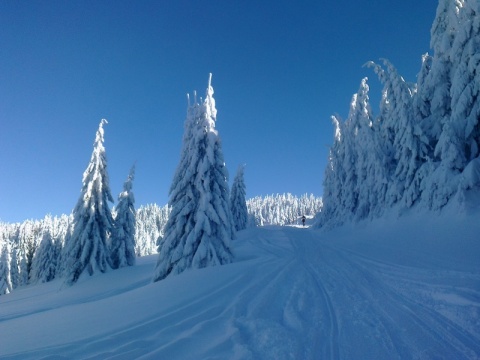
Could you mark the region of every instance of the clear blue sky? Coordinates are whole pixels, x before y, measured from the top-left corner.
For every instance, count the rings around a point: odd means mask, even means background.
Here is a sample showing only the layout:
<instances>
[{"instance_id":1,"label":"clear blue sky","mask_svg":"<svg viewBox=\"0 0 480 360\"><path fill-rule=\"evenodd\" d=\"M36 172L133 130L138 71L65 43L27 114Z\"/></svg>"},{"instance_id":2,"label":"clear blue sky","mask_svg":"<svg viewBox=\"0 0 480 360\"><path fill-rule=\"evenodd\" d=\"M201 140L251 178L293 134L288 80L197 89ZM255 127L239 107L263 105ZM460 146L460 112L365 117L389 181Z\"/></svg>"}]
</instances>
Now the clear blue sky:
<instances>
[{"instance_id":1,"label":"clear blue sky","mask_svg":"<svg viewBox=\"0 0 480 360\"><path fill-rule=\"evenodd\" d=\"M4 0L0 5L0 220L10 222L70 212L78 200L83 172L88 164L99 120L106 117L105 140L112 193L117 196L132 164L138 163L134 188L137 207L148 203L167 204L170 184L179 159L186 108L186 93L196 90L203 96L211 71L218 113L217 125L231 182L240 163L247 164L245 175L248 197L286 192L322 194L322 178L333 133L330 116L337 113L346 118L351 97L365 75L370 79L374 110L378 105L380 86L372 70L361 67L368 60L388 58L408 81L415 81L420 67L422 54L429 51L430 28L436 12L437 0L404 0L400 1L360 0L240 1L220 0L204 1L182 0L148 1L24 1Z\"/></svg>"}]
</instances>

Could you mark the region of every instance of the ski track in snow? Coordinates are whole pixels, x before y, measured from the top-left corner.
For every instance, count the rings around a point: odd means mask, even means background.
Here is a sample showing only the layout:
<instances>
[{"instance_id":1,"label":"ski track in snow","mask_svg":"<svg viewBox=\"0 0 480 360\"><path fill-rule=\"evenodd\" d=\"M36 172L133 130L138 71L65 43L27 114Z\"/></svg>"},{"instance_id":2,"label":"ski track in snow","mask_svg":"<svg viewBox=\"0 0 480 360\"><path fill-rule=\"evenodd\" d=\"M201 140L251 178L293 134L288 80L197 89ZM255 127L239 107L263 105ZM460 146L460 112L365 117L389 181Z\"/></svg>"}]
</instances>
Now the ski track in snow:
<instances>
[{"instance_id":1,"label":"ski track in snow","mask_svg":"<svg viewBox=\"0 0 480 360\"><path fill-rule=\"evenodd\" d=\"M86 280L70 288L59 289L61 283L57 282L20 289L10 295L0 297L0 359L11 359L251 359L480 359L480 274L476 271L466 271L396 262L390 257L353 249L346 242L332 240L329 234L290 227L269 227L245 230L236 241L237 261L230 265L192 271L155 283L149 283L156 256L142 258L134 268L118 270Z\"/></svg>"}]
</instances>

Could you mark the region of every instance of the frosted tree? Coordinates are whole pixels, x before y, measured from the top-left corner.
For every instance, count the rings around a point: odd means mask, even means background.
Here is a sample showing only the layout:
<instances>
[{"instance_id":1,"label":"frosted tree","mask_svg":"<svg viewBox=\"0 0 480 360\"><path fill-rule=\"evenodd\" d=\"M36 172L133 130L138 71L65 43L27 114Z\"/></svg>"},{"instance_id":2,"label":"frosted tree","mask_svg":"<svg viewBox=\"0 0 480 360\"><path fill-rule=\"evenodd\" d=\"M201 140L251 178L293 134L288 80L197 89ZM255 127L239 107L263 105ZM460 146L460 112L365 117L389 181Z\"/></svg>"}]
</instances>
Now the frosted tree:
<instances>
[{"instance_id":1,"label":"frosted tree","mask_svg":"<svg viewBox=\"0 0 480 360\"><path fill-rule=\"evenodd\" d=\"M356 126L355 119L351 119L352 111L354 111L351 106L349 118L344 124L343 131L343 146L344 154L342 167L345 175L343 186L342 196L340 199L340 208L345 211L344 214L346 217L350 217L355 213L358 203L358 194L356 191L358 184L358 177L356 164L358 159L358 156L356 142Z\"/></svg>"},{"instance_id":2,"label":"frosted tree","mask_svg":"<svg viewBox=\"0 0 480 360\"><path fill-rule=\"evenodd\" d=\"M323 226L329 221L335 221L341 219L341 200L344 196L343 194L345 190L343 186L346 177L344 169L345 149L343 138L343 121L337 116L332 116L331 119L334 126L334 140L332 146L330 147L327 165L325 171L323 183L324 192L323 197L324 202L321 212L317 215L316 226Z\"/></svg>"},{"instance_id":3,"label":"frosted tree","mask_svg":"<svg viewBox=\"0 0 480 360\"><path fill-rule=\"evenodd\" d=\"M40 241L41 225L41 221L26 220L25 222L21 223L15 240L16 246L16 260L18 263L18 282L14 287L28 284L30 272L34 254Z\"/></svg>"},{"instance_id":4,"label":"frosted tree","mask_svg":"<svg viewBox=\"0 0 480 360\"><path fill-rule=\"evenodd\" d=\"M115 211L115 220L114 231L111 240L110 249L111 263L113 268L115 269L127 266L133 266L135 263L135 234L136 216L134 195L132 189L135 171L135 167L133 166L124 184L123 190L118 197L118 202Z\"/></svg>"},{"instance_id":5,"label":"frosted tree","mask_svg":"<svg viewBox=\"0 0 480 360\"><path fill-rule=\"evenodd\" d=\"M0 250L0 295L7 294L12 291L12 285L10 271L10 261L11 263L10 254L10 247L8 243L9 242L5 242Z\"/></svg>"},{"instance_id":6,"label":"frosted tree","mask_svg":"<svg viewBox=\"0 0 480 360\"><path fill-rule=\"evenodd\" d=\"M433 151L437 143L442 128L442 124L434 114L432 114L432 102L435 89L430 82L432 74L431 74L433 63L433 57L427 53L422 56L422 64L421 69L417 77L417 86L416 91L413 97L413 116L420 125L423 133L428 141L427 151L426 156L433 159Z\"/></svg>"},{"instance_id":7,"label":"frosted tree","mask_svg":"<svg viewBox=\"0 0 480 360\"><path fill-rule=\"evenodd\" d=\"M357 207L355 213L355 219L360 220L379 213L384 205L385 196L388 182L387 179L388 175L385 168L385 149L382 145L380 134L381 122L374 120L369 98L369 88L366 77L361 82L358 92L354 96L352 101L350 119L355 125L355 150L357 154L356 171L358 179L355 191L358 195L357 202Z\"/></svg>"},{"instance_id":8,"label":"frosted tree","mask_svg":"<svg viewBox=\"0 0 480 360\"><path fill-rule=\"evenodd\" d=\"M172 274L178 274L190 268L199 268L230 263L233 257L230 243L234 236L234 232L229 200L228 175L222 153L220 138L215 128L216 118L216 111L210 75L205 101L200 104L195 101L193 105L189 104L186 119L181 158L175 174L170 191L170 198L169 205L173 208L165 228L165 235L159 246L159 256L154 273L153 281L158 281Z\"/></svg>"},{"instance_id":9,"label":"frosted tree","mask_svg":"<svg viewBox=\"0 0 480 360\"><path fill-rule=\"evenodd\" d=\"M12 289L14 289L21 285L20 274L20 270L18 256L18 250L15 244L11 244L13 245L10 248L10 278Z\"/></svg>"},{"instance_id":10,"label":"frosted tree","mask_svg":"<svg viewBox=\"0 0 480 360\"><path fill-rule=\"evenodd\" d=\"M480 59L478 53L480 20L479 16L480 4L475 0L461 0L451 1L441 0L437 9L437 14L432 29L431 47L435 50L429 75L426 79L426 85L431 92L431 99L430 108L431 116L439 125L441 132L434 134L435 147L433 160L428 163L431 175L422 182L422 198L431 208L436 209L444 206L464 182L469 182L473 179L465 179L462 173L468 165L478 167L478 161L475 161L479 153L478 145L480 141L478 120L480 116L480 108L478 103ZM472 169L468 169L468 173L477 173Z\"/></svg>"},{"instance_id":11,"label":"frosted tree","mask_svg":"<svg viewBox=\"0 0 480 360\"><path fill-rule=\"evenodd\" d=\"M349 118L350 126L352 126L354 139L353 143L356 155L355 168L356 178L356 185L353 191L356 195L357 201L357 205L355 211L355 217L361 219L368 216L372 207L373 207L371 193L374 189L370 186L375 186L375 180L370 178L370 167L376 162L374 148L374 142L372 126L373 118L369 100L369 88L366 77L361 82L358 92L353 96Z\"/></svg>"},{"instance_id":12,"label":"frosted tree","mask_svg":"<svg viewBox=\"0 0 480 360\"><path fill-rule=\"evenodd\" d=\"M456 30L453 39L450 58L452 62L451 83L450 93L451 97L451 116L440 138L437 148L437 153L441 154L442 159L451 169L463 170L467 163L479 155L480 130L478 125L480 114L480 104L478 100L480 95L480 56L479 52L480 42L480 5L478 1L461 1L457 6L457 17L449 20L454 21Z\"/></svg>"},{"instance_id":13,"label":"frosted tree","mask_svg":"<svg viewBox=\"0 0 480 360\"><path fill-rule=\"evenodd\" d=\"M376 147L376 134L373 128L373 117L369 101L369 88L365 77L361 82L358 92L352 98L348 119L344 123L337 117L332 117L335 131L333 144L330 149L328 162L324 179L324 204L321 212L317 217L316 226L337 226L347 220L354 218L358 220L367 217L376 206L382 190L382 186L385 186L385 181L382 177L382 155Z\"/></svg>"},{"instance_id":14,"label":"frosted tree","mask_svg":"<svg viewBox=\"0 0 480 360\"><path fill-rule=\"evenodd\" d=\"M107 160L104 145L104 125L108 122L103 118L99 125L90 162L83 175L83 184L80 197L73 211L72 231L71 235L67 236L63 259L65 263L65 283L72 286L83 274L90 275L107 272L110 268L107 242L113 228L113 220L108 203L113 201L109 185L109 179L107 171Z\"/></svg>"},{"instance_id":15,"label":"frosted tree","mask_svg":"<svg viewBox=\"0 0 480 360\"><path fill-rule=\"evenodd\" d=\"M136 215L135 249L136 256L142 256L156 254L158 249L158 243L161 242L164 236L164 230L170 214L171 208L168 204L162 207L155 204L151 204L142 206L137 210Z\"/></svg>"},{"instance_id":16,"label":"frosted tree","mask_svg":"<svg viewBox=\"0 0 480 360\"><path fill-rule=\"evenodd\" d=\"M63 215L59 218L54 218L54 234L53 236L56 244L59 250L59 256L57 262L56 272L56 276L62 276L65 272L66 266L66 262L64 261L65 255L65 246L67 239L71 236L73 229L73 215L72 213L68 215Z\"/></svg>"},{"instance_id":17,"label":"frosted tree","mask_svg":"<svg viewBox=\"0 0 480 360\"><path fill-rule=\"evenodd\" d=\"M30 280L32 283L39 282L43 283L48 282L54 279L56 275L56 269L59 256L60 250L56 242L53 238L53 219L49 217L44 220L42 230L40 246L37 249L33 258L30 276Z\"/></svg>"},{"instance_id":18,"label":"frosted tree","mask_svg":"<svg viewBox=\"0 0 480 360\"><path fill-rule=\"evenodd\" d=\"M232 186L230 197L231 211L236 232L245 229L247 226L248 217L248 213L245 196L246 196L246 188L244 180L244 172L245 166L240 164L235 177Z\"/></svg>"},{"instance_id":19,"label":"frosted tree","mask_svg":"<svg viewBox=\"0 0 480 360\"><path fill-rule=\"evenodd\" d=\"M441 159L444 168L439 170L443 173L445 169L459 170L463 167L465 160L461 150L462 145L457 132L456 125L451 121L452 111L452 90L452 79L455 66L454 60L459 60L453 49L453 44L457 43L457 51L462 51L456 39L459 30L461 18L460 16L464 4L463 0L452 1L444 0L440 0L431 32L431 46L434 50L434 57L430 81L430 85L433 89L432 112L434 116L441 125L441 133L437 134L436 138L438 142L435 148L435 156ZM442 178L446 175L440 175Z\"/></svg>"},{"instance_id":20,"label":"frosted tree","mask_svg":"<svg viewBox=\"0 0 480 360\"><path fill-rule=\"evenodd\" d=\"M451 97L450 93L452 64L451 49L457 28L458 20L457 16L459 0L440 0L431 30L431 36L430 47L434 50L434 55L431 64L431 68L424 82L424 88L423 93L428 94L428 104L430 108L429 112L431 117L428 122L427 135L436 144L442 131L443 126L447 121L451 113Z\"/></svg>"},{"instance_id":21,"label":"frosted tree","mask_svg":"<svg viewBox=\"0 0 480 360\"><path fill-rule=\"evenodd\" d=\"M420 166L427 151L428 139L424 136L419 124L415 122L413 106L413 96L415 87L405 81L398 73L394 66L388 61L384 59L384 64L387 68L386 72L378 65L370 63L374 68L380 79L384 85L384 98L388 105L386 112L384 112L381 125L387 133L392 134L389 138L393 153L393 158L391 158L393 165L390 175L390 186L387 192L387 205L392 205L403 199L408 208L420 197L419 184L414 182L415 175Z\"/></svg>"}]
</instances>

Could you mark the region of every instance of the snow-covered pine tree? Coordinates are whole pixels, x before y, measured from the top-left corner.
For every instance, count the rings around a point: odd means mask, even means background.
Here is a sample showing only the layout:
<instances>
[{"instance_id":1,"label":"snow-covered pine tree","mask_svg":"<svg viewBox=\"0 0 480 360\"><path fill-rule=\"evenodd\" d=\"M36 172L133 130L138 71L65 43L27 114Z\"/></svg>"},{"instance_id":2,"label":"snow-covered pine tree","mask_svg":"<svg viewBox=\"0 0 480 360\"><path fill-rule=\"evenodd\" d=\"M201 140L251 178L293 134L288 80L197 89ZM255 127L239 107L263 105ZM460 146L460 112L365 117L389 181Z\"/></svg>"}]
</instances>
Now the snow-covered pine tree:
<instances>
[{"instance_id":1,"label":"snow-covered pine tree","mask_svg":"<svg viewBox=\"0 0 480 360\"><path fill-rule=\"evenodd\" d=\"M128 177L124 184L123 191L119 194L117 205L115 209L114 230L111 238L110 249L110 254L112 267L115 269L127 266L131 266L135 265L135 234L136 216L134 195L132 189L135 172L135 166L132 166Z\"/></svg>"},{"instance_id":2,"label":"snow-covered pine tree","mask_svg":"<svg viewBox=\"0 0 480 360\"><path fill-rule=\"evenodd\" d=\"M12 291L12 285L10 271L10 261L11 263L10 254L10 248L9 244L6 240L0 250L0 295L7 294Z\"/></svg>"},{"instance_id":3,"label":"snow-covered pine tree","mask_svg":"<svg viewBox=\"0 0 480 360\"><path fill-rule=\"evenodd\" d=\"M430 207L434 209L440 208L446 204L460 187L472 185L472 180L469 175L478 171L470 168L465 174L461 173L469 166L478 167L479 141L479 129L480 105L478 104L480 59L478 53L480 26L480 4L475 0L460 0L454 1L440 0L435 20L431 32L431 46L434 50L431 69L424 84L431 93L430 109L432 120L438 122L440 130L434 138L435 143L434 158L428 163L429 173L422 182L422 200Z\"/></svg>"},{"instance_id":4,"label":"snow-covered pine tree","mask_svg":"<svg viewBox=\"0 0 480 360\"><path fill-rule=\"evenodd\" d=\"M14 289L21 285L20 278L20 269L18 257L18 252L16 244L11 244L10 249L10 278L12 289Z\"/></svg>"},{"instance_id":5,"label":"snow-covered pine tree","mask_svg":"<svg viewBox=\"0 0 480 360\"><path fill-rule=\"evenodd\" d=\"M354 145L356 156L355 167L355 171L357 178L356 185L353 192L356 194L357 204L355 211L355 219L361 219L366 218L370 213L371 208L375 205L371 203L371 193L374 189L370 186L375 184L375 181L371 181L369 177L370 173L369 168L375 161L374 142L372 127L373 117L369 100L369 88L366 77L361 82L358 92L353 96L350 113L349 120L354 131Z\"/></svg>"},{"instance_id":6,"label":"snow-covered pine tree","mask_svg":"<svg viewBox=\"0 0 480 360\"><path fill-rule=\"evenodd\" d=\"M422 156L428 159L434 159L434 150L438 141L442 128L442 124L438 119L436 115L432 113L432 103L436 85L431 83L433 61L433 57L427 53L422 56L422 62L421 69L417 77L416 90L413 96L413 116L417 124L421 127L424 140L428 142L425 147Z\"/></svg>"},{"instance_id":7,"label":"snow-covered pine tree","mask_svg":"<svg viewBox=\"0 0 480 360\"><path fill-rule=\"evenodd\" d=\"M358 204L358 193L356 192L358 179L356 164L358 160L358 156L356 142L356 126L355 119L352 117L355 110L353 107L353 102L352 100L349 116L343 127L343 145L344 155L342 167L343 167L345 177L343 185L342 197L340 199L340 208L343 212L344 220L350 220L355 212Z\"/></svg>"},{"instance_id":8,"label":"snow-covered pine tree","mask_svg":"<svg viewBox=\"0 0 480 360\"><path fill-rule=\"evenodd\" d=\"M451 52L451 48L456 31L458 21L457 17L458 7L458 1L446 0L440 0L436 12L436 16L432 25L430 45L434 52L431 62L430 70L424 81L424 88L422 92L427 94L430 117L427 122L428 126L427 136L433 140L435 146L440 136L443 126L451 115L451 97L450 93L452 64Z\"/></svg>"},{"instance_id":9,"label":"snow-covered pine tree","mask_svg":"<svg viewBox=\"0 0 480 360\"><path fill-rule=\"evenodd\" d=\"M59 250L59 256L57 262L56 273L56 277L65 275L66 263L64 260L65 254L65 248L67 239L71 236L73 229L73 212L68 215L63 215L59 218L54 218L54 234L53 236L56 246Z\"/></svg>"},{"instance_id":10,"label":"snow-covered pine tree","mask_svg":"<svg viewBox=\"0 0 480 360\"><path fill-rule=\"evenodd\" d=\"M171 208L168 204L162 207L155 204L147 204L149 205L141 206L136 212L135 250L136 256L142 256L154 254L158 253L158 245L162 240L164 236L164 230L170 214Z\"/></svg>"},{"instance_id":11,"label":"snow-covered pine tree","mask_svg":"<svg viewBox=\"0 0 480 360\"><path fill-rule=\"evenodd\" d=\"M341 200L343 197L345 178L345 172L343 167L345 154L345 148L343 140L343 130L344 124L338 116L332 116L331 119L334 126L334 141L329 151L328 161L325 171L323 182L323 205L321 210L316 217L315 226L320 227L325 225L329 222L343 221L342 216L339 214L342 213L341 206ZM334 226L332 223L327 226Z\"/></svg>"},{"instance_id":12,"label":"snow-covered pine tree","mask_svg":"<svg viewBox=\"0 0 480 360\"><path fill-rule=\"evenodd\" d=\"M15 241L16 247L16 259L18 263L18 282L14 287L28 284L33 257L40 241L41 225L41 221L27 220L20 224Z\"/></svg>"},{"instance_id":13,"label":"snow-covered pine tree","mask_svg":"<svg viewBox=\"0 0 480 360\"><path fill-rule=\"evenodd\" d=\"M32 265L30 273L30 282L33 283L39 282L41 283L48 282L54 279L56 275L57 262L59 257L59 252L60 250L53 238L53 220L51 216L44 218L42 229L40 244L36 250L32 261Z\"/></svg>"},{"instance_id":14,"label":"snow-covered pine tree","mask_svg":"<svg viewBox=\"0 0 480 360\"><path fill-rule=\"evenodd\" d=\"M468 162L479 155L480 126L479 124L480 112L480 57L479 51L480 43L480 3L476 1L462 1L462 5L458 7L458 22L452 44L450 57L452 62L451 83L450 93L451 97L451 115L449 123L450 132L445 132L448 139L444 140L445 136L441 136L438 152L442 154L442 161L447 161L448 166L455 169L463 170Z\"/></svg>"},{"instance_id":15,"label":"snow-covered pine tree","mask_svg":"<svg viewBox=\"0 0 480 360\"><path fill-rule=\"evenodd\" d=\"M229 201L228 176L222 152L220 138L215 128L216 116L216 111L210 75L206 97L202 104L196 102L188 107L181 158L174 177L170 191L170 198L169 205L173 207L165 229L165 235L159 246L159 256L154 273L153 281L159 281L172 274L178 274L189 268L199 268L230 263L233 257L230 243L234 236L234 231Z\"/></svg>"},{"instance_id":16,"label":"snow-covered pine tree","mask_svg":"<svg viewBox=\"0 0 480 360\"><path fill-rule=\"evenodd\" d=\"M248 213L245 196L246 196L246 188L244 180L244 173L245 165L240 165L238 168L237 173L234 179L232 186L230 198L231 210L232 215L235 228L236 231L244 230L247 226L248 217Z\"/></svg>"},{"instance_id":17,"label":"snow-covered pine tree","mask_svg":"<svg viewBox=\"0 0 480 360\"><path fill-rule=\"evenodd\" d=\"M90 162L83 175L83 184L80 197L73 211L72 232L67 236L63 259L65 263L65 283L72 286L83 274L90 275L107 272L110 268L109 257L107 242L113 228L113 219L108 203L113 201L109 185L109 179L107 171L107 161L104 144L104 132L103 125L108 122L102 118L96 134L93 151Z\"/></svg>"},{"instance_id":18,"label":"snow-covered pine tree","mask_svg":"<svg viewBox=\"0 0 480 360\"><path fill-rule=\"evenodd\" d=\"M413 96L415 86L409 84L400 76L395 68L388 60L383 60L384 64L388 70L384 70L378 65L369 63L375 70L384 85L384 97L388 103L388 107L381 120L381 125L387 133L392 134L393 165L393 171L390 175L390 185L387 191L387 205L390 206L402 200L408 208L420 197L419 183L413 182L417 171L420 167L427 150L428 139L424 136L420 127L414 120Z\"/></svg>"}]
</instances>

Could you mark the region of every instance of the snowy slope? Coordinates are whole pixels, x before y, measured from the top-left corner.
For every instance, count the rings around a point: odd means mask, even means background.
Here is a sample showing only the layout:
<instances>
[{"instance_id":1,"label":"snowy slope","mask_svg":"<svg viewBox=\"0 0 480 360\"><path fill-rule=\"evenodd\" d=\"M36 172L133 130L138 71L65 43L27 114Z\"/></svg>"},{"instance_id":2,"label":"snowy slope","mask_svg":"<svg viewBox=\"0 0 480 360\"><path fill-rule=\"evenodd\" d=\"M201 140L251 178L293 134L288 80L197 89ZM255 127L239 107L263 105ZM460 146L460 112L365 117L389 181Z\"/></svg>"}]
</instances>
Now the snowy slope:
<instances>
[{"instance_id":1,"label":"snowy slope","mask_svg":"<svg viewBox=\"0 0 480 360\"><path fill-rule=\"evenodd\" d=\"M60 281L17 289L12 294L0 297L0 358L27 359L56 358L109 359L433 359L480 359L480 250L478 212L469 215L454 211L438 217L414 215L345 227L327 232L291 227L267 227L242 231L235 242L236 260L233 264L187 272L156 283L150 283L157 255L139 258L136 266L113 271L84 280L69 288L62 288Z\"/></svg>"}]
</instances>

